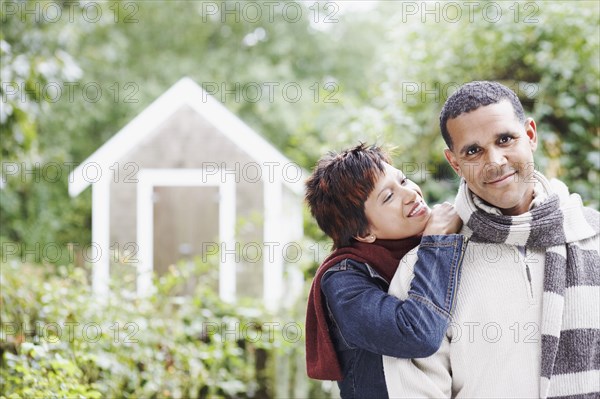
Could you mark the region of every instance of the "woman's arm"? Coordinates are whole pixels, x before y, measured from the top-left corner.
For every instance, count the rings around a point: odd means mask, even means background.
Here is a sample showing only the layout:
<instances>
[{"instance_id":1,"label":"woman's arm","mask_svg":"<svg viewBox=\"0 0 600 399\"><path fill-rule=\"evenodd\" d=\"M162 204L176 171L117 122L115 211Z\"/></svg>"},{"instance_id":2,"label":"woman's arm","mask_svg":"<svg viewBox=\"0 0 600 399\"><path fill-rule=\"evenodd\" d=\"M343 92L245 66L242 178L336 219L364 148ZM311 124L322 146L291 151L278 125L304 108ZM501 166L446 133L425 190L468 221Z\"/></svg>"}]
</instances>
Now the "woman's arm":
<instances>
[{"instance_id":1,"label":"woman's arm","mask_svg":"<svg viewBox=\"0 0 600 399\"><path fill-rule=\"evenodd\" d=\"M414 259L414 276L407 299L401 300L387 293L387 289L369 266L353 261L347 261L351 266L344 270L326 273L321 282L321 287L333 316L343 338L350 347L363 349L383 355L404 358L414 358L430 356L438 350L446 331L448 321L454 301L465 242L462 235L424 236L415 257L407 255L408 262L401 262L399 267L411 271L411 259Z\"/></svg>"}]
</instances>

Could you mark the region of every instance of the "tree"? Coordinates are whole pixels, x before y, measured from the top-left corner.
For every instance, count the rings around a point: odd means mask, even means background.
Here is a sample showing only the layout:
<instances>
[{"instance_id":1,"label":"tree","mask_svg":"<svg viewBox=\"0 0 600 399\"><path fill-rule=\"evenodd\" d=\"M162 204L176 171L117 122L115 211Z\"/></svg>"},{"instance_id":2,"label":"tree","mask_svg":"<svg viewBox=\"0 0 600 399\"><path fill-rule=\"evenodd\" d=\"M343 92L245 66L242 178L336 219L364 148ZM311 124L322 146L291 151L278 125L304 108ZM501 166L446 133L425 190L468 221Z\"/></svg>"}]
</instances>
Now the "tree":
<instances>
[{"instance_id":1,"label":"tree","mask_svg":"<svg viewBox=\"0 0 600 399\"><path fill-rule=\"evenodd\" d=\"M397 164L421 184L430 202L452 198L458 181L444 160L437 119L444 100L460 83L477 79L499 80L516 90L528 112L538 121L541 145L537 155L538 167L550 176L559 176L593 206L600 204L600 194L596 189L600 176L598 91L599 63L598 3L581 1L576 9L560 2L492 3L469 4L447 3L380 2L369 12L342 12L334 3L260 2L80 2L24 1L2 3L2 107L0 135L2 141L3 187L0 191L0 237L5 241L28 245L90 241L90 192L73 200L67 196L68 173L182 76L189 76L301 166L309 170L324 152L353 145L360 141L386 143L397 147Z\"/></svg>"},{"instance_id":2,"label":"tree","mask_svg":"<svg viewBox=\"0 0 600 399\"><path fill-rule=\"evenodd\" d=\"M580 2L576 9L563 2L494 3L479 3L475 6L455 3L436 3L434 7L415 3L401 5L382 2L380 11L393 17L384 20L388 34L382 42L384 56L371 82L370 105L361 109L378 112L375 120L384 121L384 140L399 144L402 162L412 162L421 172L414 175L423 182L427 192L435 199L451 196L458 182L442 158L443 142L439 134L438 115L445 100L460 84L475 80L493 80L502 82L513 89L520 98L527 112L537 121L541 147L536 156L538 167L550 177L560 177L592 206L599 207L600 193L597 189L600 179L599 98L599 6L597 2ZM359 118L367 131L371 126L365 118ZM425 167L422 160L430 160ZM436 179L425 179L432 174Z\"/></svg>"}]
</instances>

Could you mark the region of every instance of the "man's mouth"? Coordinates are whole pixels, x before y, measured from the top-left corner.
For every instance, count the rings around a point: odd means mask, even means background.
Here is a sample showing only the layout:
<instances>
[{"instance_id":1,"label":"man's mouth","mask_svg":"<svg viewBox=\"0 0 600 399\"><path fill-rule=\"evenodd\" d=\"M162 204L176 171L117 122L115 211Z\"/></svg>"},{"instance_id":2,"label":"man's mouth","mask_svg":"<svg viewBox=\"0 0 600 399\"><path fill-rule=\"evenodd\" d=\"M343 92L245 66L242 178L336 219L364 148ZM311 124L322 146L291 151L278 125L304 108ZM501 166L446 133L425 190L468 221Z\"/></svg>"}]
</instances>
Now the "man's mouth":
<instances>
[{"instance_id":1,"label":"man's mouth","mask_svg":"<svg viewBox=\"0 0 600 399\"><path fill-rule=\"evenodd\" d=\"M485 182L485 184L489 184L493 185L500 184L507 181L513 176L516 174L516 171L513 171L509 173L502 176L491 181Z\"/></svg>"},{"instance_id":2,"label":"man's mouth","mask_svg":"<svg viewBox=\"0 0 600 399\"><path fill-rule=\"evenodd\" d=\"M425 213L427 209L427 207L425 203L421 200L419 200L413 207L409 213L408 213L407 217L412 217L419 216Z\"/></svg>"}]
</instances>

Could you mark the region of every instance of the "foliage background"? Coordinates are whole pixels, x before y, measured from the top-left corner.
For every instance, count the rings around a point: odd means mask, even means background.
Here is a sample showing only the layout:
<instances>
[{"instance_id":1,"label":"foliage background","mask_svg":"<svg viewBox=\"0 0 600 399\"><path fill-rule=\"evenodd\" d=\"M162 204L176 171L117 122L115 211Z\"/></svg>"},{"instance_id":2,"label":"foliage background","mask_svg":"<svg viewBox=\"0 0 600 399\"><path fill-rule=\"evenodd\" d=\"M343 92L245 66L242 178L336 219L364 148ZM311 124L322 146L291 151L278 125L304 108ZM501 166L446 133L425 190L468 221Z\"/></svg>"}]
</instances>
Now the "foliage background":
<instances>
[{"instance_id":1,"label":"foliage background","mask_svg":"<svg viewBox=\"0 0 600 399\"><path fill-rule=\"evenodd\" d=\"M427 14L424 3L381 1L351 8L344 2L280 1L271 9L263 2L249 2L167 1L138 2L134 1L2 1L0 42L2 107L0 111L2 178L0 193L0 239L2 243L2 288L13 290L2 299L2 323L17 321L20 314L38 313L44 305L35 295L42 295L41 288L25 283L17 290L6 282L27 268L44 270L42 274L30 273L37 285L59 272L54 265L70 265L69 251L49 264L43 256L21 253L53 243L63 247L73 242L83 246L90 242L90 189L75 199L67 196L68 168L57 175L50 165L77 165L182 76L188 76L206 87L219 87L216 97L293 160L308 170L325 151L347 147L360 141L385 143L397 147L395 159L422 187L430 203L452 198L458 182L442 157L443 146L436 119L446 97L461 83L481 79L501 81L515 90L537 123L541 145L536 155L537 168L551 177L560 177L592 207L600 207L600 101L599 2L480 2L476 4L429 2ZM11 351L4 351L3 371L13 372L18 367L42 367L40 361L55 361L65 377L83 382L82 395L93 397L95 388L107 395L112 376L106 375L105 384L92 389L85 358L73 358L73 348L61 348L60 359L14 342ZM94 299L76 283L62 288L73 299L63 311L86 318L89 310L76 304ZM301 98L292 102L280 89L290 82L302 88ZM308 216L305 231L310 240L326 241ZM261 98L249 101L248 84L264 87ZM82 92L88 86L101 87L102 95L94 99L94 91ZM268 95L265 83L276 85L273 98ZM316 262L302 266L308 278ZM144 383L125 391L138 394ZM243 384L251 384L254 377L240 378ZM206 306L189 304L198 312ZM107 353L119 352L119 348L106 348ZM223 362L223 370L236 370ZM125 316L144 311L136 308ZM60 87L60 96L50 89ZM154 378L167 378L157 372Z\"/></svg>"}]
</instances>

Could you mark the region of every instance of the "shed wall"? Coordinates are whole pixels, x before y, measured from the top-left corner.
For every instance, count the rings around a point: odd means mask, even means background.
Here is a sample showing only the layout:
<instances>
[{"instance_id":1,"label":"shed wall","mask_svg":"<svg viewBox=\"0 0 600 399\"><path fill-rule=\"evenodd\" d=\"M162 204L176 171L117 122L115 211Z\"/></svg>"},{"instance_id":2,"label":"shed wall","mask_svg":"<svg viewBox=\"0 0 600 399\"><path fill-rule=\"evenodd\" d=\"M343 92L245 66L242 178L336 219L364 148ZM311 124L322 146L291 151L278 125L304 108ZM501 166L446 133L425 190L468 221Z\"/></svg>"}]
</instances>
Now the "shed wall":
<instances>
[{"instance_id":1,"label":"shed wall","mask_svg":"<svg viewBox=\"0 0 600 399\"><path fill-rule=\"evenodd\" d=\"M177 169L182 168L207 169L209 174L216 174L223 179L236 179L236 210L238 222L236 235L242 245L249 242L262 243L262 231L263 183L257 177L256 171L259 164L253 160L239 147L211 125L192 109L186 106L177 111L154 131L148 134L148 138L119 161L116 166L118 171L111 184L110 215L110 243L117 243L116 248L124 248L128 243L132 244L136 242L136 231L137 171L146 168ZM238 266L238 296L261 296L262 290L262 262L247 262L240 256ZM198 201L205 201L203 208L210 213L214 210L213 198L181 194L185 198L179 198L182 204ZM155 236L164 236L173 235L173 224L159 223L155 225ZM210 229L202 239L213 241L214 230ZM161 221L160 207L155 207L155 221ZM155 271L164 271L166 265L155 263ZM159 188L154 191L163 197L171 194ZM122 267L114 265L111 269L122 274ZM162 249L155 246L155 253ZM246 246L247 255L251 255L248 251L250 247ZM188 209L191 214L193 208Z\"/></svg>"}]
</instances>

